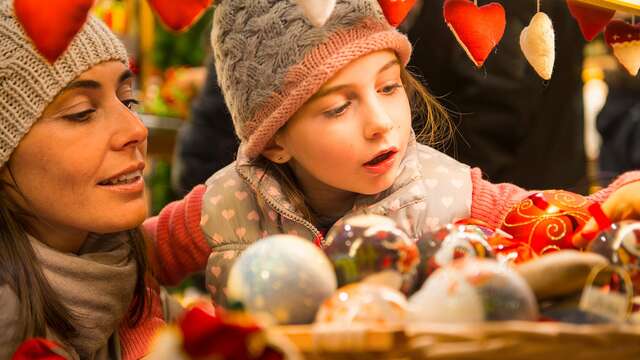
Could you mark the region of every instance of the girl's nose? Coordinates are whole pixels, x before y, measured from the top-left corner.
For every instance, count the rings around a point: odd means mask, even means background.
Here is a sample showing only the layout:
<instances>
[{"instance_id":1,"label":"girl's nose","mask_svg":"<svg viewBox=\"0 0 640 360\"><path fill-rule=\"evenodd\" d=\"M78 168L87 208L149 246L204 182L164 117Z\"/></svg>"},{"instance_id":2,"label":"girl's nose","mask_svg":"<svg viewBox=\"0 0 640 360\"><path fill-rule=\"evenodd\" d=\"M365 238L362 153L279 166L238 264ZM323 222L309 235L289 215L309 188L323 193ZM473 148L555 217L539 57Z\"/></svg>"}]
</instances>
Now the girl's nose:
<instances>
[{"instance_id":1,"label":"girl's nose","mask_svg":"<svg viewBox=\"0 0 640 360\"><path fill-rule=\"evenodd\" d=\"M364 106L366 110L364 115L365 119L364 126L364 136L368 139L376 139L382 137L393 128L393 121L389 114L382 104L376 99L371 101L370 101Z\"/></svg>"}]
</instances>

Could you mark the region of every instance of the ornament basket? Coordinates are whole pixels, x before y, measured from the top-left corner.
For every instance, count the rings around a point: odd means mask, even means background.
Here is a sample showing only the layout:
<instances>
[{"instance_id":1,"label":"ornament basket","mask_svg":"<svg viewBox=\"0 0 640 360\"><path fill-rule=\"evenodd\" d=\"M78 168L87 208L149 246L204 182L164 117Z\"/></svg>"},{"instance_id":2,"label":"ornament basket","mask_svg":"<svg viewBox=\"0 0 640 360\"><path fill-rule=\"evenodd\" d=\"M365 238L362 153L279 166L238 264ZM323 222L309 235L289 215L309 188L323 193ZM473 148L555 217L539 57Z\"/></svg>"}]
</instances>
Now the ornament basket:
<instances>
[{"instance_id":1,"label":"ornament basket","mask_svg":"<svg viewBox=\"0 0 640 360\"><path fill-rule=\"evenodd\" d=\"M324 359L335 360L352 359L380 360L420 359L455 360L468 359L511 359L515 360L526 359L562 360L575 359L595 360L606 359L640 359L640 325L579 325L564 323L511 321L468 325L464 324L433 324L400 328L377 328L352 325L347 328L340 328L312 325L274 327L274 331L287 337L308 360Z\"/></svg>"}]
</instances>

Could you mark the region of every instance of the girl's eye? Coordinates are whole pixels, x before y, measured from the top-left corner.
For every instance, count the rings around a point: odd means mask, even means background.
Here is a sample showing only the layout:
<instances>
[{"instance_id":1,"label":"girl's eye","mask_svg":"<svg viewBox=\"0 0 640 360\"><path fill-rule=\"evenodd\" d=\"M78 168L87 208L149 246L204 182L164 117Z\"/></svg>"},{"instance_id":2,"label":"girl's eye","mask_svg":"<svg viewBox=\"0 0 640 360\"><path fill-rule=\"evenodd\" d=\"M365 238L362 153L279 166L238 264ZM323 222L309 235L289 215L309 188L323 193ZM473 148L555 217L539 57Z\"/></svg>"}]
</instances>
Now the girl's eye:
<instances>
[{"instance_id":1,"label":"girl's eye","mask_svg":"<svg viewBox=\"0 0 640 360\"><path fill-rule=\"evenodd\" d=\"M136 111L137 107L138 104L139 106L139 101L135 99L125 99L127 100L122 100L122 103L128 108L133 111Z\"/></svg>"},{"instance_id":2,"label":"girl's eye","mask_svg":"<svg viewBox=\"0 0 640 360\"><path fill-rule=\"evenodd\" d=\"M337 108L330 110L327 111L323 114L328 117L337 117L343 114L351 104L351 100L344 103L344 104Z\"/></svg>"},{"instance_id":3,"label":"girl's eye","mask_svg":"<svg viewBox=\"0 0 640 360\"><path fill-rule=\"evenodd\" d=\"M88 110L63 116L66 119L75 122L82 122L90 120L92 114L96 112L96 109L88 109Z\"/></svg>"},{"instance_id":4,"label":"girl's eye","mask_svg":"<svg viewBox=\"0 0 640 360\"><path fill-rule=\"evenodd\" d=\"M392 84L385 86L381 89L381 93L385 95L390 95L394 93L398 88L402 88L402 85L397 83L393 84Z\"/></svg>"}]
</instances>

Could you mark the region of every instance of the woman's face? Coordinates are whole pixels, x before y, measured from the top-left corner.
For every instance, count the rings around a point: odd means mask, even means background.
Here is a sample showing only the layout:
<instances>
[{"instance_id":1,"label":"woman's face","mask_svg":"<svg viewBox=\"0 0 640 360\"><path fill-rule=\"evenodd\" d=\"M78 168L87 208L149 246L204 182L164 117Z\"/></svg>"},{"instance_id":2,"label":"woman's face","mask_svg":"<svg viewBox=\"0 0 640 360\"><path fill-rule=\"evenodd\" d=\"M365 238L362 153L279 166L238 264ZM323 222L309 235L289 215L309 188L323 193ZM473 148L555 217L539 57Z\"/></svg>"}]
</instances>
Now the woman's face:
<instances>
[{"instance_id":1,"label":"woman's face","mask_svg":"<svg viewBox=\"0 0 640 360\"><path fill-rule=\"evenodd\" d=\"M401 66L392 50L384 50L368 54L350 63L333 76L308 102L303 105L287 124L276 136L274 142L283 149L284 156L291 159L289 163L304 189L328 187L339 190L363 194L375 194L385 190L392 185L399 173L399 165L405 154L411 131L411 111L409 101L401 80Z\"/></svg>"},{"instance_id":2,"label":"woman's face","mask_svg":"<svg viewBox=\"0 0 640 360\"><path fill-rule=\"evenodd\" d=\"M132 73L120 62L112 61L97 65L83 73L66 87L48 106L19 144L1 174L4 181L16 184L21 194L11 192L12 199L33 216L29 228L38 232L37 236L47 237L49 232L55 233L80 234L88 232L103 233L116 232L134 228L140 225L147 215L147 205L144 195L144 181L142 176L147 144L147 130L133 109L137 103L134 97Z\"/></svg>"}]
</instances>

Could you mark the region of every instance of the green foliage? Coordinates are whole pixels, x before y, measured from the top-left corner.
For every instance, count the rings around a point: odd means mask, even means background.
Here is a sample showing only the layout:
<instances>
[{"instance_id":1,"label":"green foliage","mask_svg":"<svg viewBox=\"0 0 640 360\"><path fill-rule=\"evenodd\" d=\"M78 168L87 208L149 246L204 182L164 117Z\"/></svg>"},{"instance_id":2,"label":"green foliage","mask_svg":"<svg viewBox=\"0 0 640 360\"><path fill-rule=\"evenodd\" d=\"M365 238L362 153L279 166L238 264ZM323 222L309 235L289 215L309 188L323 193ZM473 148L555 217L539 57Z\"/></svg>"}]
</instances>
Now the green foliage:
<instances>
[{"instance_id":1,"label":"green foliage","mask_svg":"<svg viewBox=\"0 0 640 360\"><path fill-rule=\"evenodd\" d=\"M154 65L163 70L175 66L201 66L207 53L206 49L208 44L213 10L209 8L201 17L188 31L181 33L174 33L167 29L159 20L155 22L155 34L153 50L153 59Z\"/></svg>"}]
</instances>

